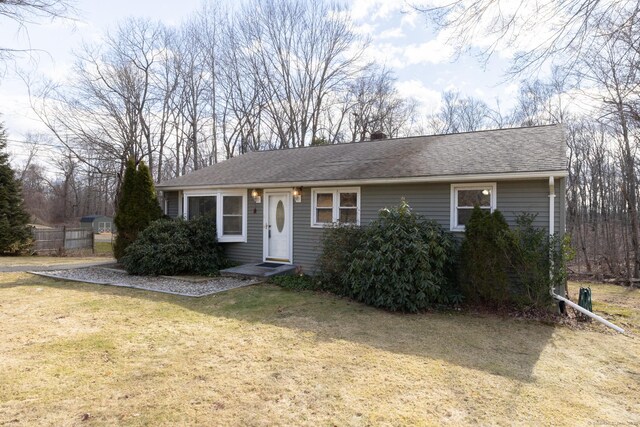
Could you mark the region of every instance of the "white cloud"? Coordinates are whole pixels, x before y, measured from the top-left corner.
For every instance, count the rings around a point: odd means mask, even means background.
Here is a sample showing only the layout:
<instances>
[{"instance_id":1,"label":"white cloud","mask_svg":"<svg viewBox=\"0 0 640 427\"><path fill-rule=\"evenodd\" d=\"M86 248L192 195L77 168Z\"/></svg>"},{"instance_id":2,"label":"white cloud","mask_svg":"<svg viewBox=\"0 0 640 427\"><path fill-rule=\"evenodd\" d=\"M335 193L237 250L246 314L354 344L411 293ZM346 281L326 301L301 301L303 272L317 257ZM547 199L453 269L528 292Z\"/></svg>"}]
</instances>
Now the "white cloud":
<instances>
[{"instance_id":1,"label":"white cloud","mask_svg":"<svg viewBox=\"0 0 640 427\"><path fill-rule=\"evenodd\" d=\"M420 108L422 115L425 115L440 108L441 98L440 92L426 87L423 82L415 79L396 82L396 87L400 95L407 98L413 98L420 102Z\"/></svg>"},{"instance_id":2,"label":"white cloud","mask_svg":"<svg viewBox=\"0 0 640 427\"><path fill-rule=\"evenodd\" d=\"M488 98L488 97L486 93L483 89L479 88L477 88L473 90L473 96L479 98L483 99Z\"/></svg>"},{"instance_id":3,"label":"white cloud","mask_svg":"<svg viewBox=\"0 0 640 427\"><path fill-rule=\"evenodd\" d=\"M509 84L504 88L504 94L508 97L515 97L517 94L519 90L520 86L517 82L513 82Z\"/></svg>"},{"instance_id":4,"label":"white cloud","mask_svg":"<svg viewBox=\"0 0 640 427\"><path fill-rule=\"evenodd\" d=\"M375 31L376 27L368 23L361 23L363 24L355 25L353 29L354 33L361 35L366 36L370 35Z\"/></svg>"},{"instance_id":5,"label":"white cloud","mask_svg":"<svg viewBox=\"0 0 640 427\"><path fill-rule=\"evenodd\" d=\"M351 15L357 21L365 19L369 21L373 21L387 18L389 15L406 7L405 3L403 1L395 0L353 0L350 5Z\"/></svg>"},{"instance_id":6,"label":"white cloud","mask_svg":"<svg viewBox=\"0 0 640 427\"><path fill-rule=\"evenodd\" d=\"M365 52L365 56L367 60L373 60L399 70L413 65L443 64L451 61L454 53L452 48L445 43L439 38L420 43L403 44L397 45L388 41L384 41L380 43L372 43Z\"/></svg>"},{"instance_id":7,"label":"white cloud","mask_svg":"<svg viewBox=\"0 0 640 427\"><path fill-rule=\"evenodd\" d=\"M413 9L408 9L410 10L403 11L402 17L400 21L401 26L404 27L415 28L416 24L416 22L421 15L415 10Z\"/></svg>"},{"instance_id":8,"label":"white cloud","mask_svg":"<svg viewBox=\"0 0 640 427\"><path fill-rule=\"evenodd\" d=\"M402 54L406 63L410 65L431 63L432 64L438 64L450 61L454 53L453 49L448 45L438 38L423 43L407 45L404 49Z\"/></svg>"},{"instance_id":9,"label":"white cloud","mask_svg":"<svg viewBox=\"0 0 640 427\"><path fill-rule=\"evenodd\" d=\"M399 27L395 28L391 28L383 31L374 38L382 40L389 39L394 39L401 38L405 37L404 31Z\"/></svg>"},{"instance_id":10,"label":"white cloud","mask_svg":"<svg viewBox=\"0 0 640 427\"><path fill-rule=\"evenodd\" d=\"M443 91L458 92L462 92L462 87L466 84L463 82L458 82L458 84L457 84L450 82L444 87Z\"/></svg>"}]
</instances>

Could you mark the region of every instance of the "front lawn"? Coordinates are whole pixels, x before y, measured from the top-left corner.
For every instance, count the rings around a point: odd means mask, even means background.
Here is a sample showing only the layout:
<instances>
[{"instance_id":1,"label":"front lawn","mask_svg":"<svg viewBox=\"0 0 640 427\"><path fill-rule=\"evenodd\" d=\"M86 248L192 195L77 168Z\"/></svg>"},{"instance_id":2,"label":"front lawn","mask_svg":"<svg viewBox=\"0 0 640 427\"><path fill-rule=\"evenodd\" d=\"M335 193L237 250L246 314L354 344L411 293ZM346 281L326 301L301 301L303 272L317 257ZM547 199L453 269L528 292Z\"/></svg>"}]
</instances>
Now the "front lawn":
<instances>
[{"instance_id":1,"label":"front lawn","mask_svg":"<svg viewBox=\"0 0 640 427\"><path fill-rule=\"evenodd\" d=\"M179 297L129 289L46 280L23 273L1 273L0 278L0 425L190 425L379 425L542 424L567 425L640 423L640 344L636 336L621 336L594 324L576 328L550 326L534 322L468 314L440 313L413 315L392 314L327 295L283 290L271 285L259 285L199 299ZM635 325L640 311L640 293L593 284L595 298L602 294L612 320Z\"/></svg>"},{"instance_id":2,"label":"front lawn","mask_svg":"<svg viewBox=\"0 0 640 427\"><path fill-rule=\"evenodd\" d=\"M59 265L68 265L96 263L109 261L110 258L103 256L65 256L61 257L51 256L0 256L0 268L19 268L24 267L26 271L31 267L53 267Z\"/></svg>"},{"instance_id":3,"label":"front lawn","mask_svg":"<svg viewBox=\"0 0 640 427\"><path fill-rule=\"evenodd\" d=\"M95 241L94 246L94 251L95 255L104 255L113 256L113 252L112 243L111 241Z\"/></svg>"}]
</instances>

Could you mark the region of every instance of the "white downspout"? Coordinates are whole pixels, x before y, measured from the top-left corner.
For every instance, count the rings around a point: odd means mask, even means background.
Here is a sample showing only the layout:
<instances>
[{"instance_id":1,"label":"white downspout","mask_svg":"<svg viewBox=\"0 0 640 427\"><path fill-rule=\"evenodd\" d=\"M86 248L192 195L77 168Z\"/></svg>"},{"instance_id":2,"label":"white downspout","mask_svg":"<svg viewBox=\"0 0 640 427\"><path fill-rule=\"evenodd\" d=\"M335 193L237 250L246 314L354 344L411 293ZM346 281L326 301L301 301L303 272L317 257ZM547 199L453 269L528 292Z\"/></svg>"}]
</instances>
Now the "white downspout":
<instances>
[{"instance_id":1,"label":"white downspout","mask_svg":"<svg viewBox=\"0 0 640 427\"><path fill-rule=\"evenodd\" d=\"M555 227L555 194L554 177L550 175L549 180L549 235L552 236L554 235Z\"/></svg>"},{"instance_id":2,"label":"white downspout","mask_svg":"<svg viewBox=\"0 0 640 427\"><path fill-rule=\"evenodd\" d=\"M594 319L615 330L620 333L624 333L625 330L571 301L566 298L556 294L552 284L550 290L551 296L555 299L563 302L578 311L589 317ZM555 186L554 177L550 175L549 180L549 234L550 238L554 235L555 225ZM550 276L553 280L553 263L552 252L550 252Z\"/></svg>"}]
</instances>

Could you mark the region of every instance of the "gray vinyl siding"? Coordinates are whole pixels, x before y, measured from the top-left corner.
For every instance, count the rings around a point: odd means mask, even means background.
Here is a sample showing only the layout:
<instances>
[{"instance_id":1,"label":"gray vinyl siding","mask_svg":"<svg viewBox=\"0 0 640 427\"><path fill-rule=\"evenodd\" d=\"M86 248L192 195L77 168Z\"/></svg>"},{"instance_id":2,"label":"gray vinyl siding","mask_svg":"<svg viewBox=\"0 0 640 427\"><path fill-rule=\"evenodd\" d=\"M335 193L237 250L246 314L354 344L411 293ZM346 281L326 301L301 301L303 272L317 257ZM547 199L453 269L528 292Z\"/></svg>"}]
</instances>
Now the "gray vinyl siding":
<instances>
[{"instance_id":1,"label":"gray vinyl siding","mask_svg":"<svg viewBox=\"0 0 640 427\"><path fill-rule=\"evenodd\" d=\"M321 250L321 242L324 229L311 227L311 188L303 188L301 202L293 204L293 212L294 218L293 223L294 227L293 234L293 263L300 266L305 274L314 274L316 269L315 262Z\"/></svg>"},{"instance_id":2,"label":"gray vinyl siding","mask_svg":"<svg viewBox=\"0 0 640 427\"><path fill-rule=\"evenodd\" d=\"M250 190L247 190L247 242L237 243L222 243L227 256L232 262L245 263L261 262L263 258L263 234L262 230L263 218L263 203L257 204L250 195Z\"/></svg>"},{"instance_id":3,"label":"gray vinyl siding","mask_svg":"<svg viewBox=\"0 0 640 427\"><path fill-rule=\"evenodd\" d=\"M361 195L360 219L363 226L376 218L380 209L397 205L403 197L416 213L435 220L448 231L450 227L451 182L431 184L366 185L360 187ZM502 212L510 226L514 226L518 215L524 212L536 214L534 225L548 231L549 219L549 194L548 179L531 181L497 181L497 208ZM321 247L323 229L311 227L311 188L304 188L301 203L294 203L293 263L302 267L304 272L313 274L316 268L315 263ZM555 232L561 232L563 216L561 202L564 198L564 180L560 180L560 185L556 185L555 222ZM456 233L457 237L462 237L463 233Z\"/></svg>"},{"instance_id":4,"label":"gray vinyl siding","mask_svg":"<svg viewBox=\"0 0 640 427\"><path fill-rule=\"evenodd\" d=\"M549 227L549 184L548 180L528 181L519 181L499 182L497 189L497 209L501 211L510 226L516 225L517 216L523 213L536 215L533 226L547 230ZM560 231L560 205L557 199L554 204L555 210L554 232Z\"/></svg>"},{"instance_id":5,"label":"gray vinyl siding","mask_svg":"<svg viewBox=\"0 0 640 427\"><path fill-rule=\"evenodd\" d=\"M381 208L395 206L404 198L416 213L435 220L448 231L450 227L450 213L451 183L435 183L431 184L406 184L368 185L360 186L361 197L360 216L362 225L367 224L376 218ZM515 225L517 216L523 212L536 214L534 225L548 230L549 194L548 179L521 181L497 181L497 207L511 226ZM301 203L293 203L293 263L301 267L305 273L312 274L316 271L316 261L321 249L323 229L311 227L311 189L316 187L303 187ZM263 258L263 203L256 204L247 189L247 242L239 243L223 243L227 255L232 261L242 263L262 262ZM555 218L555 231L560 233L564 231L565 216L565 179L556 181ZM456 233L457 237L462 237L463 233Z\"/></svg>"}]
</instances>

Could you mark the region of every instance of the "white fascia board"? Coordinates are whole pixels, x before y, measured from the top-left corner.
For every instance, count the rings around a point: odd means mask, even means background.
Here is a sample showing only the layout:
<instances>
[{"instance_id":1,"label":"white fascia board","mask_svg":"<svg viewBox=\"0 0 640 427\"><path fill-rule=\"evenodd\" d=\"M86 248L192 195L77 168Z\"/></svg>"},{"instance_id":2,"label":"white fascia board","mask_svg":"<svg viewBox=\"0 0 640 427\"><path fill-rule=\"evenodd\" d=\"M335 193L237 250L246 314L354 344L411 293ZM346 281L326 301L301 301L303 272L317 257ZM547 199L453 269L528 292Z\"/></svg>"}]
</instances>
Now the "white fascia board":
<instances>
[{"instance_id":1,"label":"white fascia board","mask_svg":"<svg viewBox=\"0 0 640 427\"><path fill-rule=\"evenodd\" d=\"M235 188L235 189L305 187L317 187L332 186L336 187L364 185L387 184L435 183L448 182L454 182L459 183L463 182L517 180L540 179L548 180L549 176L553 176L559 178L568 176L568 171L540 171L538 172L520 172L485 174L443 175L439 176L417 177L389 178L380 178L348 180L307 181L285 182L270 183L266 182L242 184L210 185L157 186L158 190L165 191L170 191L183 190Z\"/></svg>"}]
</instances>

